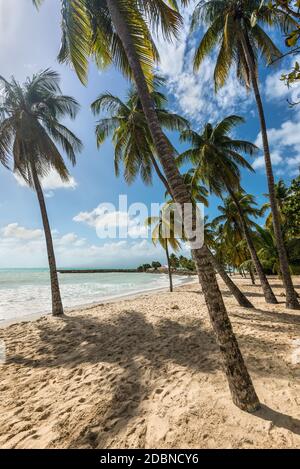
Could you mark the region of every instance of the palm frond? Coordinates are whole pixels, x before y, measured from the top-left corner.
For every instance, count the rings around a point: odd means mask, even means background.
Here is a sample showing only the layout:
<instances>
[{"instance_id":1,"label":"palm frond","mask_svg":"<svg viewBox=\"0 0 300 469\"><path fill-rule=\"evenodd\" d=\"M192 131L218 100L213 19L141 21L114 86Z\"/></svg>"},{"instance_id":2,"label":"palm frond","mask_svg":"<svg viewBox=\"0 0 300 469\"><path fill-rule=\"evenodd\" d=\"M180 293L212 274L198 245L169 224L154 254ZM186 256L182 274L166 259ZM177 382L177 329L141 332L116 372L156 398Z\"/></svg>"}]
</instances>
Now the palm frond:
<instances>
[{"instance_id":1,"label":"palm frond","mask_svg":"<svg viewBox=\"0 0 300 469\"><path fill-rule=\"evenodd\" d=\"M243 117L235 115L231 115L226 117L214 127L213 134L214 138L218 138L227 134L231 131L233 130L233 128L245 122L245 120Z\"/></svg>"}]
</instances>

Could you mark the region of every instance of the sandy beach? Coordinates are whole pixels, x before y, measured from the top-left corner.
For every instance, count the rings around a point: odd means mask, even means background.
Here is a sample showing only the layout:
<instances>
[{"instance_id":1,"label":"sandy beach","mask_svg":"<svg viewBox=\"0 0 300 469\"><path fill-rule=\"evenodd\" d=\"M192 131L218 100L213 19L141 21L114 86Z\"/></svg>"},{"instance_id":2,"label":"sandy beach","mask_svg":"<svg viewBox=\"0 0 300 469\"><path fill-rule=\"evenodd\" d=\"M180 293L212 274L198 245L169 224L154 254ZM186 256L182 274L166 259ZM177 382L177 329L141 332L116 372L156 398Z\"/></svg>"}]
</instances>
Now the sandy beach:
<instances>
[{"instance_id":1,"label":"sandy beach","mask_svg":"<svg viewBox=\"0 0 300 469\"><path fill-rule=\"evenodd\" d=\"M254 311L239 307L221 282L220 284L235 332L263 408L254 414L244 413L232 404L226 381L221 369L218 350L214 340L203 296L197 283L177 287L175 292L154 292L69 312L62 320L47 316L33 321L17 323L0 329L0 337L6 344L6 363L1 365L0 386L0 448L300 448L300 349L300 312L285 310L283 289L278 279L272 278L271 284L280 302L278 305L266 305L259 288L252 286L249 279L238 279L239 284L255 306ZM300 293L300 277L294 279Z\"/></svg>"}]
</instances>

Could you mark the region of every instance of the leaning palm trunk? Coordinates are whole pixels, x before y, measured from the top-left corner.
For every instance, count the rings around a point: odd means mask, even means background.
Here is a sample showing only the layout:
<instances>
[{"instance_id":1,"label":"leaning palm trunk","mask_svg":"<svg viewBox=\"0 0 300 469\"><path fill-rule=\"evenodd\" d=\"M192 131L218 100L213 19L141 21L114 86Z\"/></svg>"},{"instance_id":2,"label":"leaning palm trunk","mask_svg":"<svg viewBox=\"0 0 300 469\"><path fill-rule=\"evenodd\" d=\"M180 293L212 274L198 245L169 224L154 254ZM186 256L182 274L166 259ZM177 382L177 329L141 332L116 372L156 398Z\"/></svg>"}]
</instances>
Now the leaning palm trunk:
<instances>
[{"instance_id":1,"label":"leaning palm trunk","mask_svg":"<svg viewBox=\"0 0 300 469\"><path fill-rule=\"evenodd\" d=\"M172 197L171 189L168 183L168 182L162 173L156 160L154 156L151 153L150 158L152 163L159 178L163 184L166 188L171 197Z\"/></svg>"},{"instance_id":2,"label":"leaning palm trunk","mask_svg":"<svg viewBox=\"0 0 300 469\"><path fill-rule=\"evenodd\" d=\"M169 280L170 288L170 292L173 292L173 286L172 275L170 261L168 245L168 243L166 240L166 244L165 248L167 260L168 270Z\"/></svg>"},{"instance_id":3,"label":"leaning palm trunk","mask_svg":"<svg viewBox=\"0 0 300 469\"><path fill-rule=\"evenodd\" d=\"M257 76L255 70L253 62L244 33L241 32L240 36L248 67L249 68L251 81L255 96L259 115L263 146L267 179L268 185L270 204L272 215L274 231L279 258L280 268L282 275L283 284L286 292L286 307L292 309L299 309L300 307L290 274L286 250L284 244L275 192L274 177L272 167L265 117L257 80Z\"/></svg>"},{"instance_id":4,"label":"leaning palm trunk","mask_svg":"<svg viewBox=\"0 0 300 469\"><path fill-rule=\"evenodd\" d=\"M231 279L210 250L206 246L207 254L213 267L217 271L231 293L235 298L240 306L248 308L253 308L254 306L252 304L244 294ZM166 179L161 172L159 167L154 157L152 157L151 160L158 176L166 188L171 197L173 198L171 190L169 185Z\"/></svg>"},{"instance_id":5,"label":"leaning palm trunk","mask_svg":"<svg viewBox=\"0 0 300 469\"><path fill-rule=\"evenodd\" d=\"M58 280L55 257L52 238L44 197L43 193L37 173L33 164L32 167L32 174L34 185L37 195L40 207L44 230L46 242L51 284L52 306L52 315L57 316L63 315L63 308Z\"/></svg>"},{"instance_id":6,"label":"leaning palm trunk","mask_svg":"<svg viewBox=\"0 0 300 469\"><path fill-rule=\"evenodd\" d=\"M252 304L248 299L236 285L227 274L225 270L210 250L206 247L207 253L207 255L216 271L217 271L229 290L236 299L240 306L247 308L255 308Z\"/></svg>"},{"instance_id":7,"label":"leaning palm trunk","mask_svg":"<svg viewBox=\"0 0 300 469\"><path fill-rule=\"evenodd\" d=\"M227 186L228 191L234 202L237 208L241 222L243 230L247 243L251 258L254 264L259 277L266 302L272 304L277 304L277 300L271 288L267 278L264 272L256 251L253 241L246 222L242 208L234 192Z\"/></svg>"},{"instance_id":8,"label":"leaning palm trunk","mask_svg":"<svg viewBox=\"0 0 300 469\"><path fill-rule=\"evenodd\" d=\"M225 371L234 403L240 408L250 412L256 410L260 405L242 356L235 336L221 295L213 268L207 256L206 249L193 250L192 254L195 261L199 278L205 298L211 321L222 356ZM176 202L182 206L186 203L191 203L190 196L176 165L168 143L161 129L143 72L127 25L119 10L117 0L107 0L107 5L117 34L122 42L136 85L146 119L162 166L173 195Z\"/></svg>"},{"instance_id":9,"label":"leaning palm trunk","mask_svg":"<svg viewBox=\"0 0 300 469\"><path fill-rule=\"evenodd\" d=\"M254 273L251 265L249 268L249 272L252 284L253 285L255 285L255 278Z\"/></svg>"}]
</instances>

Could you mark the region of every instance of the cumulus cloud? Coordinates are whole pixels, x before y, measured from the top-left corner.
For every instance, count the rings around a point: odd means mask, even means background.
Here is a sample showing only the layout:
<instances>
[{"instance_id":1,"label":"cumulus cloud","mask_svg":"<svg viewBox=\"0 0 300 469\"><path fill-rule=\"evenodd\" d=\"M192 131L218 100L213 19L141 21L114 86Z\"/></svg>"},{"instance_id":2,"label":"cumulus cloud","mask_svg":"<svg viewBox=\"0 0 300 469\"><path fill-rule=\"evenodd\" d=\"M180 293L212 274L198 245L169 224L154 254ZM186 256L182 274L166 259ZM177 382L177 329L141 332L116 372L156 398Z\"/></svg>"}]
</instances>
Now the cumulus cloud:
<instances>
[{"instance_id":1,"label":"cumulus cloud","mask_svg":"<svg viewBox=\"0 0 300 469\"><path fill-rule=\"evenodd\" d=\"M151 261L155 259L165 262L164 253L160 246L156 247L149 241L145 239L136 241L122 240L108 241L102 244L94 244L89 242L84 238L78 236L74 233L68 233L61 235L55 230L52 231L54 245L58 266L65 267L82 267L115 268L136 267L140 264ZM47 267L47 255L45 241L43 231L24 227L15 222L0 229L0 265L7 267Z\"/></svg>"},{"instance_id":2,"label":"cumulus cloud","mask_svg":"<svg viewBox=\"0 0 300 469\"><path fill-rule=\"evenodd\" d=\"M274 128L268 129L268 134L271 153L272 162L275 169L275 173L279 176L294 176L298 174L300 161L300 122L294 122L290 120L283 122L279 128ZM260 155L254 160L253 167L256 169L265 169L264 161L264 157ZM257 137L255 143L258 147L262 148L262 137L260 132Z\"/></svg>"},{"instance_id":3,"label":"cumulus cloud","mask_svg":"<svg viewBox=\"0 0 300 469\"><path fill-rule=\"evenodd\" d=\"M42 230L38 229L28 229L19 225L18 223L11 223L3 228L1 231L1 235L5 238L10 238L14 239L27 241L32 240L41 239L41 238L43 234Z\"/></svg>"},{"instance_id":4,"label":"cumulus cloud","mask_svg":"<svg viewBox=\"0 0 300 469\"><path fill-rule=\"evenodd\" d=\"M81 212L73 218L73 221L87 224L89 226L95 228L99 238L127 238L128 236L132 238L146 238L148 235L148 228L144 226L144 221L148 214L147 211L147 207L143 204L134 204L129 209L129 211L115 210L113 204L100 204L99 206L89 212Z\"/></svg>"}]
</instances>

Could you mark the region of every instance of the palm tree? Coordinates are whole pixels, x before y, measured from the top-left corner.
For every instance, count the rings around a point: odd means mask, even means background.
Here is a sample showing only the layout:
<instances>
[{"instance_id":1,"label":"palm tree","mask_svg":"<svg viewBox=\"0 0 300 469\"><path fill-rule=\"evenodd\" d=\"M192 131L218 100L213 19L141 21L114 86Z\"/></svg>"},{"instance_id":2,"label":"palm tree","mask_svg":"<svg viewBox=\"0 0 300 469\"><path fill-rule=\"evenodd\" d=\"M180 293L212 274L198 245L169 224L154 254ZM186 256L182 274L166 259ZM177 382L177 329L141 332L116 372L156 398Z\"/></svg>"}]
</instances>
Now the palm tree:
<instances>
[{"instance_id":1,"label":"palm tree","mask_svg":"<svg viewBox=\"0 0 300 469\"><path fill-rule=\"evenodd\" d=\"M9 81L0 76L0 83L2 90L2 103L0 109L0 162L9 168L9 159L13 158L13 170L21 176L29 186L35 190L38 198L46 241L50 273L52 298L52 314L58 316L63 314L63 309L59 287L53 243L41 182L42 178L52 170L56 170L62 180L68 181L69 174L64 162L59 146L64 150L73 165L76 163L75 153L80 151L82 146L80 140L66 127L60 122L63 117L67 116L74 119L79 108L77 101L71 97L62 95L59 85L59 75L55 72L48 69L27 79L23 86L13 78Z\"/></svg>"},{"instance_id":2,"label":"palm tree","mask_svg":"<svg viewBox=\"0 0 300 469\"><path fill-rule=\"evenodd\" d=\"M153 83L153 65L158 55L148 27L161 28L166 39L176 35L181 24L181 17L176 10L176 0L104 0L100 2L96 0L62 0L62 28L63 32L62 45L59 56L60 61L70 61L82 82L86 81L89 56L93 56L98 66L106 66L113 63L126 75L134 80L144 113L161 165L175 201L182 206L191 203L190 196L174 160L174 154L162 130L151 95ZM219 289L214 271L205 249L192 249L192 254L196 264L199 278L221 354L227 379L234 403L243 410L253 411L259 407L259 402L238 345ZM43 0L32 0L37 7ZM187 4L189 0L181 0L182 5Z\"/></svg>"},{"instance_id":3,"label":"palm tree","mask_svg":"<svg viewBox=\"0 0 300 469\"><path fill-rule=\"evenodd\" d=\"M167 189L167 194L171 193L170 188L158 165L152 138L137 94L135 89L131 89L126 102L108 93L101 94L92 105L94 115L104 111L109 111L109 116L101 119L98 123L96 129L97 143L99 147L111 134L115 150L115 169L116 175L120 174L120 160L124 165L124 178L130 185L139 173L144 183L149 185L152 181L152 164L161 181ZM161 106L166 104L167 98L157 89L151 93L161 125L169 130L183 131L189 127L188 121L176 114L171 113ZM219 273L241 306L246 307L254 307L229 277L209 250L208 254L214 267ZM193 180L194 172L190 171L183 175L185 184L188 188L194 203L198 202L208 206L208 190ZM161 79L158 79L157 86L165 82Z\"/></svg>"},{"instance_id":4,"label":"palm tree","mask_svg":"<svg viewBox=\"0 0 300 469\"><path fill-rule=\"evenodd\" d=\"M213 225L210 223L205 215L204 220L204 234L205 248L208 256L215 270L220 276L240 306L248 308L253 308L252 304L244 294L230 278L221 264L213 253L215 246L213 229ZM195 177L195 173L194 168L184 174L184 181L190 192L193 204L201 203L208 208L208 202L207 198L209 194L205 186L201 185L199 181L199 178Z\"/></svg>"},{"instance_id":5,"label":"palm tree","mask_svg":"<svg viewBox=\"0 0 300 469\"><path fill-rule=\"evenodd\" d=\"M252 143L243 140L233 139L229 136L229 132L238 124L245 121L241 117L232 115L225 118L214 126L209 123L204 126L204 130L201 134L189 129L182 132L181 137L182 141L191 143L191 147L179 156L177 160L179 164L188 161L192 163L194 170L194 180L201 179L213 193L221 197L224 191L228 191L234 202L237 208L252 260L259 277L266 301L273 304L277 303L276 298L271 288L260 262L247 224L243 213L243 209L236 194L240 187L240 167L253 171L252 167L240 153L241 151L252 155L257 149Z\"/></svg>"},{"instance_id":6,"label":"palm tree","mask_svg":"<svg viewBox=\"0 0 300 469\"><path fill-rule=\"evenodd\" d=\"M129 185L134 181L139 173L144 184L152 184L152 167L154 167L157 174L169 193L171 190L165 177L160 169L155 148L143 111L139 97L135 88L131 88L125 102L119 98L108 93L101 94L92 104L93 113L97 115L103 112L109 113L105 117L101 118L97 124L96 129L96 135L98 148L111 135L115 150L114 160L116 176L120 174L120 163L122 162L124 166L124 178ZM165 107L167 99L164 94L155 89L151 94L159 121L162 127L171 131L181 131L189 127L188 121L182 117L167 110ZM160 85L164 84L164 80L156 77L155 82L156 88ZM173 152L176 152L171 143L169 142Z\"/></svg>"},{"instance_id":7,"label":"palm tree","mask_svg":"<svg viewBox=\"0 0 300 469\"><path fill-rule=\"evenodd\" d=\"M172 215L172 211L168 210L168 205L167 203L158 216L148 217L145 221L145 226L150 226L154 225L152 233L152 241L154 245L160 244L165 251L167 260L169 278L170 288L170 292L173 292L173 288L172 273L169 250L169 245L176 253L180 248L180 243L177 237L175 226Z\"/></svg>"},{"instance_id":8,"label":"palm tree","mask_svg":"<svg viewBox=\"0 0 300 469\"><path fill-rule=\"evenodd\" d=\"M273 234L271 229L259 227L257 229L257 243L259 248L258 253L265 267L266 268L271 270L275 274L280 274L280 269L278 253L274 237L274 232Z\"/></svg>"},{"instance_id":9,"label":"palm tree","mask_svg":"<svg viewBox=\"0 0 300 469\"><path fill-rule=\"evenodd\" d=\"M262 216L263 209L258 208L253 195L242 192L234 194L240 207L239 211L236 204L232 197L223 198L223 205L219 205L218 209L220 213L211 223L215 226L222 226L222 239L226 246L229 257L234 266L239 269L242 274L245 267L249 272L253 284L255 284L255 280L252 269L253 261L249 259L249 253L248 244L245 239L243 226L240 215L240 211L242 211L244 221L247 227L253 243L256 238L256 230L258 226L252 218L255 219Z\"/></svg>"},{"instance_id":10,"label":"palm tree","mask_svg":"<svg viewBox=\"0 0 300 469\"><path fill-rule=\"evenodd\" d=\"M216 235L215 230L216 224L212 222L208 221L207 215L204 219L204 235L205 243L207 248L208 254L215 269L217 271L227 287L234 296L239 304L244 307L249 308L253 308L252 304L244 294L237 286L228 275L222 265L219 261L217 255L211 251L217 251L218 247L216 240Z\"/></svg>"},{"instance_id":11,"label":"palm tree","mask_svg":"<svg viewBox=\"0 0 300 469\"><path fill-rule=\"evenodd\" d=\"M288 266L288 261L280 224L280 218L276 201L273 170L271 161L266 122L258 82L258 58L259 54L268 64L275 57L280 57L281 53L263 29L264 25L275 26L285 32L291 27L295 27L293 19L287 13L277 9L273 10L259 0L212 0L208 1L200 1L193 14L192 27L196 28L199 23L206 23L208 27L196 51L194 59L194 68L198 69L203 60L215 47L220 47L214 73L214 77L216 90L225 84L232 64L236 63L237 77L248 89L252 86L256 100L260 123L270 203L273 217L273 225L280 262L283 282L286 292L286 308L299 309L299 305L292 281Z\"/></svg>"},{"instance_id":12,"label":"palm tree","mask_svg":"<svg viewBox=\"0 0 300 469\"><path fill-rule=\"evenodd\" d=\"M267 226L263 228L257 225L256 230L256 241L258 248L258 254L265 268L271 270L272 272L278 274L281 278L281 273L278 252L276 248L276 245L273 228ZM292 272L294 268L297 274L297 263L299 266L300 250L300 239L296 237L289 237L285 236L285 247L287 252L289 263L289 267Z\"/></svg>"},{"instance_id":13,"label":"palm tree","mask_svg":"<svg viewBox=\"0 0 300 469\"><path fill-rule=\"evenodd\" d=\"M275 195L278 208L279 216L280 218L281 228L283 231L283 225L285 221L285 218L282 210L284 206L284 204L289 194L289 188L287 187L282 179L280 179L275 185ZM266 224L270 229L273 224L273 220L272 211L271 211L266 220ZM271 208L270 203L271 202L268 202L263 205L263 209L266 210ZM267 197L269 197L269 194L263 194Z\"/></svg>"}]
</instances>

